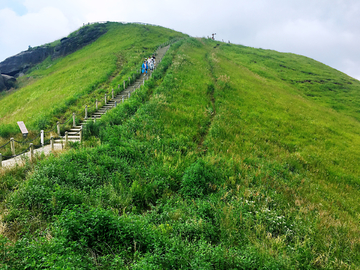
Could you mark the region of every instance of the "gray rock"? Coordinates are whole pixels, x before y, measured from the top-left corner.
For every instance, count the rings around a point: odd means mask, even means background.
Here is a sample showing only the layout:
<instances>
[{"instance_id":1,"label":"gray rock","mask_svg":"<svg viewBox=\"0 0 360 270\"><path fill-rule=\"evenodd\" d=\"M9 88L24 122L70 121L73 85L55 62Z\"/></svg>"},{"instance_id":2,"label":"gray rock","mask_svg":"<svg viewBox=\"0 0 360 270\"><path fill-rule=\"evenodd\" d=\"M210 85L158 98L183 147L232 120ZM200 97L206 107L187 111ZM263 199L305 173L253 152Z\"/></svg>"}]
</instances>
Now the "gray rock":
<instances>
[{"instance_id":1,"label":"gray rock","mask_svg":"<svg viewBox=\"0 0 360 270\"><path fill-rule=\"evenodd\" d=\"M4 81L4 83L7 88L8 89L12 88L15 84L16 83L16 79L15 77L4 74L1 75Z\"/></svg>"},{"instance_id":2,"label":"gray rock","mask_svg":"<svg viewBox=\"0 0 360 270\"><path fill-rule=\"evenodd\" d=\"M20 72L24 73L32 66L43 61L53 52L53 48L41 47L37 47L37 48L22 52L14 56L10 57L6 59L0 63L0 69L2 73L11 76L17 76Z\"/></svg>"},{"instance_id":3,"label":"gray rock","mask_svg":"<svg viewBox=\"0 0 360 270\"><path fill-rule=\"evenodd\" d=\"M3 78L1 73L0 75L0 92L6 90L7 89L5 85L4 79Z\"/></svg>"},{"instance_id":4,"label":"gray rock","mask_svg":"<svg viewBox=\"0 0 360 270\"><path fill-rule=\"evenodd\" d=\"M13 77L8 75L2 74L0 76L0 91L2 91L10 89L15 86L16 78Z\"/></svg>"}]
</instances>

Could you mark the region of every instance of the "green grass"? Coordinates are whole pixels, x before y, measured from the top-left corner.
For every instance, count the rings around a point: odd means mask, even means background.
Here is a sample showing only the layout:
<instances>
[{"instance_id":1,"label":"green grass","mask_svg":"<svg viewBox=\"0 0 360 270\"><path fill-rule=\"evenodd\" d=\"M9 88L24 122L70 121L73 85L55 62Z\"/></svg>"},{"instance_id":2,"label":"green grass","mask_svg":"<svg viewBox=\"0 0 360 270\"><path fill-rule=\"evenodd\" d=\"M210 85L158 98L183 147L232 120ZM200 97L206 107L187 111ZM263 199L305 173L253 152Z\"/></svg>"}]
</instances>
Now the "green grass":
<instances>
[{"instance_id":1,"label":"green grass","mask_svg":"<svg viewBox=\"0 0 360 270\"><path fill-rule=\"evenodd\" d=\"M11 268L41 267L48 268L129 269L358 269L360 265L359 212L359 126L357 107L359 82L337 71L305 57L214 42L210 40L188 38L172 45L153 77L127 101L108 113L102 120L85 128L85 134L91 147L80 146L58 157L51 157L38 163L35 170L6 173L2 179L1 207L4 213L1 225L4 236L0 238L0 261ZM320 82L305 84L296 81L315 81ZM97 145L95 136L100 138L102 145ZM332 82L342 82L345 89Z\"/></svg>"},{"instance_id":2,"label":"green grass","mask_svg":"<svg viewBox=\"0 0 360 270\"><path fill-rule=\"evenodd\" d=\"M274 72L267 60L261 61L257 60L263 55L263 50L252 58L257 59L256 69L248 60L241 47L222 45L217 49L213 49L209 57L217 82L217 90L214 95L217 113L211 126L205 144L212 151L210 155L236 161L243 167L243 171L234 179L256 191L261 196L267 196L270 187L282 194L281 205L277 211L285 216L301 220L313 219L308 225L308 238L313 240L311 253L319 255L311 262L327 268L331 267L326 262L350 262L359 260L357 235L360 231L357 225L359 209L359 167L360 141L358 136L360 126L354 104L349 105L358 98L356 91L359 87L359 82L316 62L303 57L291 55L287 60L289 64L294 62L299 74L294 75L292 71L288 74ZM342 94L334 95L322 90L321 85L314 84L305 89L302 84L283 83L284 78L302 76L304 80L310 80L313 75L303 76L304 62L308 62L308 69L320 76L331 76L333 81L352 82L351 99L337 99ZM304 91L309 92L318 92L320 96L329 97L319 100L303 95ZM333 103L349 106L350 109L336 110L331 108ZM258 245L266 249L266 239L258 239ZM274 52L268 52L267 57L280 54Z\"/></svg>"}]
</instances>

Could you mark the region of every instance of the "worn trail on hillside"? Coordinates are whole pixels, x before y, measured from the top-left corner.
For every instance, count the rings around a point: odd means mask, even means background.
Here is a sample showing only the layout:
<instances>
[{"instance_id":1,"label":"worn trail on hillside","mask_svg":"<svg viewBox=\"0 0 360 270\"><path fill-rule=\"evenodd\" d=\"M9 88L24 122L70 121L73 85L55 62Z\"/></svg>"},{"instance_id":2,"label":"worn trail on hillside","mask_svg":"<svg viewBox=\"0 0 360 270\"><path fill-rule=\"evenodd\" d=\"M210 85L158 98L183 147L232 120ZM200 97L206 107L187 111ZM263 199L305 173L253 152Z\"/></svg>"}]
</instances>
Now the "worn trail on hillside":
<instances>
[{"instance_id":1,"label":"worn trail on hillside","mask_svg":"<svg viewBox=\"0 0 360 270\"><path fill-rule=\"evenodd\" d=\"M120 103L129 98L129 95L141 86L151 75L151 72L146 75L148 76L142 75L131 85L130 85L124 90L112 99L91 116L87 119L90 120L94 118L99 118L109 110L115 107L115 102ZM34 150L34 156L43 154L46 156L54 152L60 152L64 150L64 138L61 139L56 140L54 146L54 150L51 149L51 145L47 145L38 149ZM11 168L17 166L23 166L30 157L30 151L11 159L6 160L2 162L2 168ZM161 48L156 51L157 60L157 64L159 64L166 53L170 46L170 45ZM79 136L72 135L70 129L69 140L67 141L74 142L79 141ZM76 126L71 130L80 130L82 126ZM86 120L81 123L81 125L86 125ZM74 134L78 133L78 131L73 131Z\"/></svg>"}]
</instances>

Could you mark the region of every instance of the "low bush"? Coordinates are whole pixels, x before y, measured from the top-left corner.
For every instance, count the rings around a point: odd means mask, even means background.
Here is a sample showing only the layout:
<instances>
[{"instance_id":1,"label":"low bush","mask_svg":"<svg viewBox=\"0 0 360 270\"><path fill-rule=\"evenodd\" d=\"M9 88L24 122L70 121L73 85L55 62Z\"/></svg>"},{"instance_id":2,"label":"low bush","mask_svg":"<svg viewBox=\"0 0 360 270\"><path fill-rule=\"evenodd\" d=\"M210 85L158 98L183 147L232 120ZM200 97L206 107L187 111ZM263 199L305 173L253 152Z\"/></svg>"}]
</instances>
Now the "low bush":
<instances>
[{"instance_id":1,"label":"low bush","mask_svg":"<svg viewBox=\"0 0 360 270\"><path fill-rule=\"evenodd\" d=\"M180 189L181 194L194 198L202 197L216 191L216 184L221 183L221 177L215 168L210 166L210 165L205 163L204 159L199 159L189 167L185 170L184 175L182 178L181 187L181 191Z\"/></svg>"},{"instance_id":2,"label":"low bush","mask_svg":"<svg viewBox=\"0 0 360 270\"><path fill-rule=\"evenodd\" d=\"M11 137L10 136L18 133L18 127L15 125L5 124L1 124L0 127L0 137L7 138Z\"/></svg>"}]
</instances>

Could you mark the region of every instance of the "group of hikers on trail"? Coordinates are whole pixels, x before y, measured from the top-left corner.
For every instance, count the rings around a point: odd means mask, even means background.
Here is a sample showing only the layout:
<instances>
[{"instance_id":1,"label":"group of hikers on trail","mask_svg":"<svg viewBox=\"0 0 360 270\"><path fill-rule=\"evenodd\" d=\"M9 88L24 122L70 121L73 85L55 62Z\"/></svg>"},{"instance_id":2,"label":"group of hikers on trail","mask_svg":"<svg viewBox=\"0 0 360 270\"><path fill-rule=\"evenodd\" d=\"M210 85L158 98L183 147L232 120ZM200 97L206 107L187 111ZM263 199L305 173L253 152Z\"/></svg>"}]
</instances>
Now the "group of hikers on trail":
<instances>
[{"instance_id":1,"label":"group of hikers on trail","mask_svg":"<svg viewBox=\"0 0 360 270\"><path fill-rule=\"evenodd\" d=\"M148 71L149 68L151 71L154 70L155 65L156 63L156 59L154 55L153 56L148 58L148 60L146 57L142 65L142 74L145 74L146 75Z\"/></svg>"}]
</instances>

